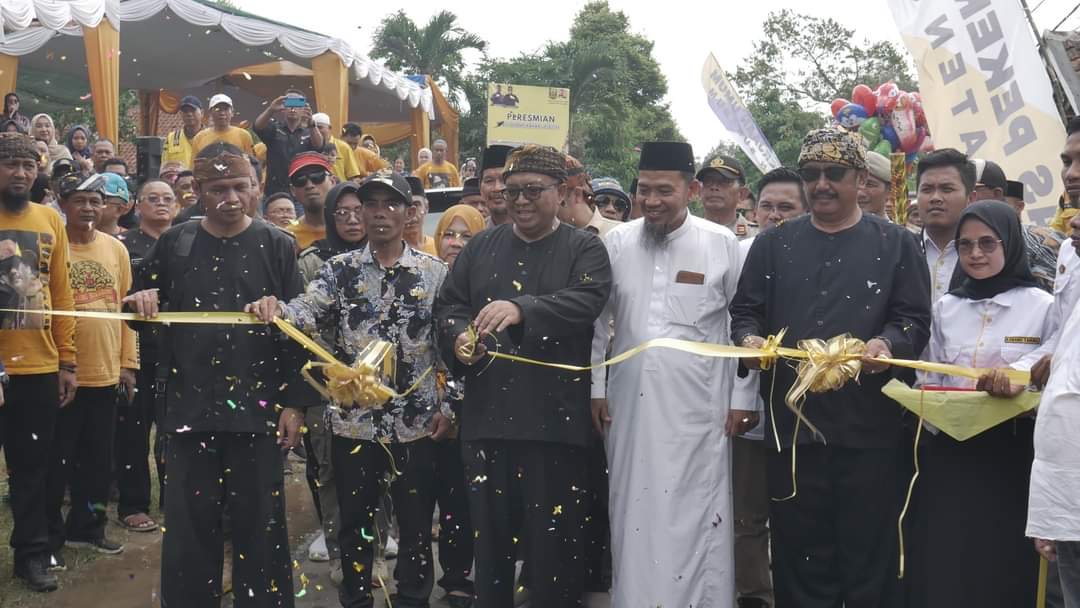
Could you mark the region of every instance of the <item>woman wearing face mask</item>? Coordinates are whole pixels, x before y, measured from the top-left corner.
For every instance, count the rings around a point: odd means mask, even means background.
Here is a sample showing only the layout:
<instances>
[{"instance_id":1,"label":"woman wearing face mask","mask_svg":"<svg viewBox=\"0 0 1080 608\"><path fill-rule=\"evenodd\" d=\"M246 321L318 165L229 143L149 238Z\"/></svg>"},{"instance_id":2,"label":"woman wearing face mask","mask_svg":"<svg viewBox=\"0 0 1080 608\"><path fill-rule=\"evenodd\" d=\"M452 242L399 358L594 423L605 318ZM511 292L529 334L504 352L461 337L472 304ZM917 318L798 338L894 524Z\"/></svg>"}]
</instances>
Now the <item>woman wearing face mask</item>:
<instances>
[{"instance_id":1,"label":"woman wearing face mask","mask_svg":"<svg viewBox=\"0 0 1080 608\"><path fill-rule=\"evenodd\" d=\"M72 160L72 156L69 150L63 145L58 144L56 137L56 129L52 119L48 114L41 113L34 116L31 120L31 126L30 135L36 140L45 142L49 147L50 162L46 169L46 173L51 173L52 165L60 159Z\"/></svg>"},{"instance_id":2,"label":"woman wearing face mask","mask_svg":"<svg viewBox=\"0 0 1080 608\"><path fill-rule=\"evenodd\" d=\"M1029 480L1032 461L1034 418L1023 416L1001 423L961 443L929 426L923 429L919 447L920 471L911 549L908 559L912 594L909 605L930 608L950 606L1010 607L1028 605L1035 601L1038 558L1025 534ZM1042 290L1029 268L1022 229L1014 209L999 201L984 201L968 206L960 217L955 239L960 261L949 292L934 305L928 356L930 361L994 370L976 381L947 375L926 374L923 384L986 391L992 396L1004 398L1020 394L1026 387L1011 384L1002 369L1030 370L1040 355L1032 353L1056 331L1054 316L1049 314L1054 298Z\"/></svg>"},{"instance_id":3,"label":"woman wearing face mask","mask_svg":"<svg viewBox=\"0 0 1080 608\"><path fill-rule=\"evenodd\" d=\"M466 608L471 605L474 592L473 583L468 579L473 559L473 533L470 523L461 448L455 428L450 437L438 443L435 461L437 486L435 491L440 517L439 547L438 556L443 574L438 583L446 593L446 600L452 608ZM446 209L438 222L435 234L436 249L439 257L452 268L458 256L470 239L484 229L485 223L483 216L471 205L459 204ZM445 367L440 365L437 382L442 398L449 401L454 412L459 412L463 391L462 380L450 378Z\"/></svg>"}]
</instances>

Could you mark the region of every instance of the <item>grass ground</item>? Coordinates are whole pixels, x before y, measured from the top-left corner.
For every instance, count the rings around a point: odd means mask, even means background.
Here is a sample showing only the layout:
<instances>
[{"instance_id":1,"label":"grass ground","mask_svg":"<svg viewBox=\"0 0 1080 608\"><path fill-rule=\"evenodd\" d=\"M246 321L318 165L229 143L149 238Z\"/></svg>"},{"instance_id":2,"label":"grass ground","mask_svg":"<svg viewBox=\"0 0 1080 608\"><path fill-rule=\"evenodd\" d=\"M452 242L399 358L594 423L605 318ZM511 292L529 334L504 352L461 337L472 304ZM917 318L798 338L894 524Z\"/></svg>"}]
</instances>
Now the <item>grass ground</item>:
<instances>
[{"instance_id":1,"label":"grass ground","mask_svg":"<svg viewBox=\"0 0 1080 608\"><path fill-rule=\"evenodd\" d=\"M13 576L13 552L8 548L0 546L0 606L7 608L44 608L51 605L50 594L41 594L28 590L22 582ZM63 575L64 584L68 585L77 583L81 573L86 571L86 565L103 556L89 549L79 549L65 548L64 552L69 572ZM11 509L6 500L8 493L8 478L6 464L0 460L0 496L4 501L0 510L0 542L7 544L13 525ZM151 482L151 500L152 510L158 503L159 488L156 467L151 460L150 464ZM109 522L116 522L116 504L111 503L108 510ZM111 525L109 535L119 531L124 534L132 534ZM149 515L159 521L162 519L161 513L154 511ZM154 445L152 435L150 446Z\"/></svg>"}]
</instances>

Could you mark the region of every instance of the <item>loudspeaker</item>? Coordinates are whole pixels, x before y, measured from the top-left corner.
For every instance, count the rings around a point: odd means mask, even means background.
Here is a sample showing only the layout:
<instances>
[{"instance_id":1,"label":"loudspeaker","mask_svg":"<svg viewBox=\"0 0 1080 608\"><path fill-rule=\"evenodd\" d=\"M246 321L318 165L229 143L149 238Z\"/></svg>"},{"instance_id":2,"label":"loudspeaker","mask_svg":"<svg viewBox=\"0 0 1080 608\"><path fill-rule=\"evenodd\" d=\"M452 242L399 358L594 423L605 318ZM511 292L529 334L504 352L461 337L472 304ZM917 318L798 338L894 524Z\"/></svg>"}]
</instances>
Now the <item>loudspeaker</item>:
<instances>
[{"instance_id":1,"label":"loudspeaker","mask_svg":"<svg viewBox=\"0 0 1080 608\"><path fill-rule=\"evenodd\" d=\"M136 174L138 183L142 183L148 179L159 177L162 156L163 144L163 137L138 137L135 139L136 151Z\"/></svg>"}]
</instances>

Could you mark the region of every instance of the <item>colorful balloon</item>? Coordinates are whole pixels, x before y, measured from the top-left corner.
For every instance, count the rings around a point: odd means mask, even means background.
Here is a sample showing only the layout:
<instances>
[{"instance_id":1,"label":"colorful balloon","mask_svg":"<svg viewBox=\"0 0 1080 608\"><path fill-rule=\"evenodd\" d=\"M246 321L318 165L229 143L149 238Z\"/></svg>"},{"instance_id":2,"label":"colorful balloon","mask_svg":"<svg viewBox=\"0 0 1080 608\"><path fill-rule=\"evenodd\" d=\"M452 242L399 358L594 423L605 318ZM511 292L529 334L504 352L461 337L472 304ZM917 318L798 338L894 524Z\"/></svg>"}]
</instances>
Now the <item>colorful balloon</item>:
<instances>
[{"instance_id":1,"label":"colorful balloon","mask_svg":"<svg viewBox=\"0 0 1080 608\"><path fill-rule=\"evenodd\" d=\"M831 104L831 112L833 117L835 118L843 107L847 105L852 102L842 98L836 98Z\"/></svg>"},{"instance_id":2,"label":"colorful balloon","mask_svg":"<svg viewBox=\"0 0 1080 608\"><path fill-rule=\"evenodd\" d=\"M914 101L909 93L900 93L889 117L889 121L896 133L900 149L907 153L918 151L919 139L918 128L916 124L914 105Z\"/></svg>"},{"instance_id":3,"label":"colorful balloon","mask_svg":"<svg viewBox=\"0 0 1080 608\"><path fill-rule=\"evenodd\" d=\"M847 103L839 112L836 117L842 126L850 130L855 130L859 128L868 117L865 110L861 105L854 103Z\"/></svg>"},{"instance_id":4,"label":"colorful balloon","mask_svg":"<svg viewBox=\"0 0 1080 608\"><path fill-rule=\"evenodd\" d=\"M868 116L874 116L877 106L877 98L869 86L863 84L859 84L854 87L852 94L852 102L861 105L865 110Z\"/></svg>"},{"instance_id":5,"label":"colorful balloon","mask_svg":"<svg viewBox=\"0 0 1080 608\"><path fill-rule=\"evenodd\" d=\"M873 149L881 139L881 119L877 117L870 117L865 120L859 128L859 132L865 139L869 148Z\"/></svg>"},{"instance_id":6,"label":"colorful balloon","mask_svg":"<svg viewBox=\"0 0 1080 608\"><path fill-rule=\"evenodd\" d=\"M888 117L895 105L898 97L901 91L894 83L890 81L879 86L876 92L877 98L876 115L883 117Z\"/></svg>"},{"instance_id":7,"label":"colorful balloon","mask_svg":"<svg viewBox=\"0 0 1080 608\"><path fill-rule=\"evenodd\" d=\"M896 131L890 123L886 122L882 127L882 139L891 145L890 152L899 150L900 146Z\"/></svg>"},{"instance_id":8,"label":"colorful balloon","mask_svg":"<svg viewBox=\"0 0 1080 608\"><path fill-rule=\"evenodd\" d=\"M874 151L887 157L892 153L892 146L888 141L883 139L873 148Z\"/></svg>"}]
</instances>

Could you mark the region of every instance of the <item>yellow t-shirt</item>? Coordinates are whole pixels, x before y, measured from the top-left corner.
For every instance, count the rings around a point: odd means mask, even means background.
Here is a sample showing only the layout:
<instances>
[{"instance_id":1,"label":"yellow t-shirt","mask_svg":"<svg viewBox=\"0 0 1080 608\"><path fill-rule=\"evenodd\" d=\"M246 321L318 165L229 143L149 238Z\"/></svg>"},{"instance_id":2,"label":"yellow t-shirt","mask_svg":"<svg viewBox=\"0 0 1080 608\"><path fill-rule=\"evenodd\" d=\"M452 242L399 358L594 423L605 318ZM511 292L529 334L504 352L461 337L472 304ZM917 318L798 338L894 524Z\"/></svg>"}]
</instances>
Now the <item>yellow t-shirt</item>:
<instances>
[{"instance_id":1,"label":"yellow t-shirt","mask_svg":"<svg viewBox=\"0 0 1080 608\"><path fill-rule=\"evenodd\" d=\"M365 177L380 170L388 168L390 166L388 162L383 159L377 154L361 145L354 149L356 162L361 176Z\"/></svg>"},{"instance_id":2,"label":"yellow t-shirt","mask_svg":"<svg viewBox=\"0 0 1080 608\"><path fill-rule=\"evenodd\" d=\"M457 168L453 165L445 161L437 165L430 162L425 163L419 167L414 172L414 176L420 179L425 188L440 188L461 186L461 181Z\"/></svg>"},{"instance_id":3,"label":"yellow t-shirt","mask_svg":"<svg viewBox=\"0 0 1080 608\"><path fill-rule=\"evenodd\" d=\"M239 148L244 152L248 154L254 154L254 144L252 136L247 130L234 126L230 126L228 130L222 133L214 130L212 126L204 129L197 134L191 144L192 150L192 158L195 158L202 149L208 145L215 142L220 141L231 144Z\"/></svg>"},{"instance_id":4,"label":"yellow t-shirt","mask_svg":"<svg viewBox=\"0 0 1080 608\"><path fill-rule=\"evenodd\" d=\"M191 170L193 164L194 155L192 151L192 143L194 138L189 139L184 132L183 127L171 132L166 136L162 156L162 163L173 161L178 161L182 163L185 169Z\"/></svg>"},{"instance_id":5,"label":"yellow t-shirt","mask_svg":"<svg viewBox=\"0 0 1080 608\"><path fill-rule=\"evenodd\" d=\"M71 284L76 311L121 312L121 301L130 289L132 281L130 260L126 248L118 239L99 231L91 242L86 244L70 243L71 256L70 269ZM122 321L98 319L76 318L77 378L80 386L103 387L118 384L120 367L139 369L136 333Z\"/></svg>"},{"instance_id":6,"label":"yellow t-shirt","mask_svg":"<svg viewBox=\"0 0 1080 608\"><path fill-rule=\"evenodd\" d=\"M363 177L367 174L362 172L357 162L357 158L348 144L342 140L332 137L331 140L336 149L337 157L334 163L334 173L341 182L357 176Z\"/></svg>"},{"instance_id":7,"label":"yellow t-shirt","mask_svg":"<svg viewBox=\"0 0 1080 608\"><path fill-rule=\"evenodd\" d=\"M299 219L289 224L288 229L296 239L300 251L304 250L317 240L325 238L326 234L325 226L318 228L311 227L311 226Z\"/></svg>"},{"instance_id":8,"label":"yellow t-shirt","mask_svg":"<svg viewBox=\"0 0 1080 608\"><path fill-rule=\"evenodd\" d=\"M51 208L30 202L26 209L14 215L0 205L0 308L24 310L73 310L73 300L68 271L69 247L64 225L58 213ZM60 362L75 364L75 319L71 317L0 312L0 357L9 375L56 373Z\"/></svg>"}]
</instances>

